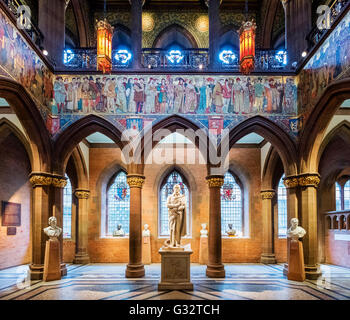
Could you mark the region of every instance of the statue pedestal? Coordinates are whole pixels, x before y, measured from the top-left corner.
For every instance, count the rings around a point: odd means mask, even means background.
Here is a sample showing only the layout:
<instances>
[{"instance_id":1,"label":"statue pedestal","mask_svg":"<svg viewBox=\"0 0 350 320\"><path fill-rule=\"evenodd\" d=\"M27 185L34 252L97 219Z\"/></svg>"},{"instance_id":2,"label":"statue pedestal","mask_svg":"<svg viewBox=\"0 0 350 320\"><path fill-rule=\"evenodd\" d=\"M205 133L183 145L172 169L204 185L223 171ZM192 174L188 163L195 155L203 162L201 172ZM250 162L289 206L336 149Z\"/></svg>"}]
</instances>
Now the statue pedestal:
<instances>
[{"instance_id":1,"label":"statue pedestal","mask_svg":"<svg viewBox=\"0 0 350 320\"><path fill-rule=\"evenodd\" d=\"M143 237L142 252L142 261L144 265L148 265L151 264L151 245L150 236L145 236Z\"/></svg>"},{"instance_id":2,"label":"statue pedestal","mask_svg":"<svg viewBox=\"0 0 350 320\"><path fill-rule=\"evenodd\" d=\"M201 237L200 240L199 257L199 264L203 265L207 265L208 263L208 237Z\"/></svg>"},{"instance_id":3,"label":"statue pedestal","mask_svg":"<svg viewBox=\"0 0 350 320\"><path fill-rule=\"evenodd\" d=\"M190 257L193 252L191 249L186 248L182 248L178 250L173 250L166 248L162 247L159 251L161 255L161 281L158 285L158 291L171 290L193 290L193 285L190 278Z\"/></svg>"},{"instance_id":4,"label":"statue pedestal","mask_svg":"<svg viewBox=\"0 0 350 320\"><path fill-rule=\"evenodd\" d=\"M304 265L303 246L302 242L298 240L289 240L288 243L289 258L288 265L288 280L300 281L301 282L305 281L305 270Z\"/></svg>"},{"instance_id":5,"label":"statue pedestal","mask_svg":"<svg viewBox=\"0 0 350 320\"><path fill-rule=\"evenodd\" d=\"M60 280L61 278L61 274L60 253L60 244L58 240L47 240L46 243L45 253L44 268L43 281L51 281Z\"/></svg>"}]
</instances>

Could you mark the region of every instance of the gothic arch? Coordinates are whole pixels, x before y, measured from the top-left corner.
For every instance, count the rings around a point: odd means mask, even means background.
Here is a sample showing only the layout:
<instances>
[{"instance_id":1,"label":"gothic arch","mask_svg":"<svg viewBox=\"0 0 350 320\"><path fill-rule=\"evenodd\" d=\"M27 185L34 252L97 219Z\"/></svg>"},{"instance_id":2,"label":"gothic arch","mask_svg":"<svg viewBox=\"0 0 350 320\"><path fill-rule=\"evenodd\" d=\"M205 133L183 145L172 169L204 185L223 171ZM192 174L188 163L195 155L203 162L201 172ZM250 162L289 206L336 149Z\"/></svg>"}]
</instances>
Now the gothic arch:
<instances>
[{"instance_id":1,"label":"gothic arch","mask_svg":"<svg viewBox=\"0 0 350 320\"><path fill-rule=\"evenodd\" d=\"M327 87L324 93L313 109L308 119L304 125L304 129L301 135L299 148L300 150L300 160L299 158L301 172L317 172L318 166L318 155L323 139L324 134L331 120L343 101L350 98L350 78L347 78L333 83Z\"/></svg>"},{"instance_id":2,"label":"gothic arch","mask_svg":"<svg viewBox=\"0 0 350 320\"><path fill-rule=\"evenodd\" d=\"M262 190L270 190L275 189L278 184L279 180L279 179L283 174L283 165L281 161L281 159L278 153L275 148L272 145L270 148L264 164L263 170L262 181Z\"/></svg>"},{"instance_id":3,"label":"gothic arch","mask_svg":"<svg viewBox=\"0 0 350 320\"><path fill-rule=\"evenodd\" d=\"M262 48L270 48L272 45L272 34L273 26L276 14L279 6L281 2L281 0L268 0L267 3L266 13L263 22L263 28L261 33L262 35Z\"/></svg>"},{"instance_id":4,"label":"gothic arch","mask_svg":"<svg viewBox=\"0 0 350 320\"><path fill-rule=\"evenodd\" d=\"M251 118L244 121L230 131L229 136L229 149L231 149L236 142L248 134L255 132L271 143L276 149L278 153L281 158L286 175L288 176L297 174L297 166L296 147L294 143L287 133L281 128L276 124L269 120L261 116L256 116Z\"/></svg>"},{"instance_id":5,"label":"gothic arch","mask_svg":"<svg viewBox=\"0 0 350 320\"><path fill-rule=\"evenodd\" d=\"M58 174L62 174L70 155L74 149L83 139L92 134L96 132L99 132L105 135L111 139L122 149L123 145L121 141L122 134L113 124L106 120L102 118L95 115L89 115L72 124L65 130L57 136L54 143L54 147L53 168L54 172Z\"/></svg>"},{"instance_id":6,"label":"gothic arch","mask_svg":"<svg viewBox=\"0 0 350 320\"><path fill-rule=\"evenodd\" d=\"M52 147L51 140L43 119L36 105L23 86L13 80L0 78L0 96L6 99L19 119L28 137L28 142L30 145L31 152L29 154L32 160L32 171L39 172L50 172L50 166Z\"/></svg>"}]
</instances>

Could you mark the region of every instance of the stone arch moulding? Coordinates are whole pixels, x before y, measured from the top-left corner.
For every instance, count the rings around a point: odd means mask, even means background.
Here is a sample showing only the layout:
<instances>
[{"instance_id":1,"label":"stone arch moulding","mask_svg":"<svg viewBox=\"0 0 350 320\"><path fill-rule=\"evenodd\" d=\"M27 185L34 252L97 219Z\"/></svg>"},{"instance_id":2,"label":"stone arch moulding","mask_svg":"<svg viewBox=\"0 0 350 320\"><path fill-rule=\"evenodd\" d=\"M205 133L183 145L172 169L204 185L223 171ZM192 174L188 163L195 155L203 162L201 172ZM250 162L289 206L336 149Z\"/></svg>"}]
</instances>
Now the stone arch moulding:
<instances>
[{"instance_id":1,"label":"stone arch moulding","mask_svg":"<svg viewBox=\"0 0 350 320\"><path fill-rule=\"evenodd\" d=\"M88 176L88 170L81 150L79 146L77 146L73 151L71 155L74 165L77 176L77 189L84 189L88 190L89 189Z\"/></svg>"},{"instance_id":2,"label":"stone arch moulding","mask_svg":"<svg viewBox=\"0 0 350 320\"><path fill-rule=\"evenodd\" d=\"M81 1L83 0L65 0L66 2L66 9L70 1L72 6L75 18L78 31L79 41L80 47L85 47L89 46L89 31L88 22L84 13L83 7Z\"/></svg>"},{"instance_id":3,"label":"stone arch moulding","mask_svg":"<svg viewBox=\"0 0 350 320\"><path fill-rule=\"evenodd\" d=\"M317 172L318 166L318 153L323 140L324 134L331 120L343 101L350 98L350 77L336 82L335 82L328 86L323 94L316 104L304 126L304 130L301 134L299 148L300 152L299 159L298 158L301 172Z\"/></svg>"},{"instance_id":4,"label":"stone arch moulding","mask_svg":"<svg viewBox=\"0 0 350 320\"><path fill-rule=\"evenodd\" d=\"M265 139L272 144L278 153L281 159L283 164L284 170L287 176L297 175L297 165L296 148L295 144L286 132L275 123L263 117L259 116L256 116L251 118L244 121L231 130L229 134L229 149L231 149L236 142L248 134L252 133L256 133L260 135Z\"/></svg>"},{"instance_id":5,"label":"stone arch moulding","mask_svg":"<svg viewBox=\"0 0 350 320\"><path fill-rule=\"evenodd\" d=\"M45 123L35 103L23 87L15 81L8 79L0 78L0 96L6 99L15 113L22 125L25 131L29 141L33 163L32 164L32 171L39 172L50 172L51 164L52 144L48 130L46 128Z\"/></svg>"},{"instance_id":6,"label":"stone arch moulding","mask_svg":"<svg viewBox=\"0 0 350 320\"><path fill-rule=\"evenodd\" d=\"M267 2L267 8L265 16L263 21L262 38L262 48L270 48L272 44L272 33L274 21L278 8L278 7L281 2L281 0L270 0L268 1Z\"/></svg>"},{"instance_id":7,"label":"stone arch moulding","mask_svg":"<svg viewBox=\"0 0 350 320\"><path fill-rule=\"evenodd\" d=\"M65 167L70 155L74 149L83 139L96 132L99 132L105 135L116 143L119 148L123 149L122 137L122 133L110 122L102 118L95 115L89 115L75 122L55 138L54 146L53 169L55 173L62 175Z\"/></svg>"},{"instance_id":8,"label":"stone arch moulding","mask_svg":"<svg viewBox=\"0 0 350 320\"><path fill-rule=\"evenodd\" d=\"M162 45L163 41L167 38L168 34L174 31L181 33L191 44L193 49L194 48L198 48L198 41L197 41L192 33L184 27L176 23L175 23L166 27L161 31L160 32L155 39L152 46L154 48L160 48L164 47Z\"/></svg>"},{"instance_id":9,"label":"stone arch moulding","mask_svg":"<svg viewBox=\"0 0 350 320\"><path fill-rule=\"evenodd\" d=\"M281 177L284 173L283 169L283 165L282 163L282 168L280 168L281 163L281 159L278 153L275 148L272 145L270 148L264 164L262 176L262 190L273 190L278 184L278 177Z\"/></svg>"}]
</instances>

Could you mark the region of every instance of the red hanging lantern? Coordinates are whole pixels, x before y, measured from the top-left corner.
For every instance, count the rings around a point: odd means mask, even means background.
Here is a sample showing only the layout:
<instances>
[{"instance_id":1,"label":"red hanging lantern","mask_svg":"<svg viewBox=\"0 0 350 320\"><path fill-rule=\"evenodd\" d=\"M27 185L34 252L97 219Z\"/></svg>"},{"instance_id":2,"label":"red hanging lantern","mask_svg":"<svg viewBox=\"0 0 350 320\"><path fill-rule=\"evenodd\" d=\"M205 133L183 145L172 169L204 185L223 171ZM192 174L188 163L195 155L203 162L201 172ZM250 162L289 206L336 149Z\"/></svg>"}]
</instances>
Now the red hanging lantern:
<instances>
[{"instance_id":1,"label":"red hanging lantern","mask_svg":"<svg viewBox=\"0 0 350 320\"><path fill-rule=\"evenodd\" d=\"M105 20L98 21L96 26L97 32L97 70L106 73L110 73L112 70L112 43L113 27Z\"/></svg>"},{"instance_id":2,"label":"red hanging lantern","mask_svg":"<svg viewBox=\"0 0 350 320\"><path fill-rule=\"evenodd\" d=\"M254 21L245 21L240 29L240 72L246 75L253 71L255 66L255 45L256 25Z\"/></svg>"}]
</instances>

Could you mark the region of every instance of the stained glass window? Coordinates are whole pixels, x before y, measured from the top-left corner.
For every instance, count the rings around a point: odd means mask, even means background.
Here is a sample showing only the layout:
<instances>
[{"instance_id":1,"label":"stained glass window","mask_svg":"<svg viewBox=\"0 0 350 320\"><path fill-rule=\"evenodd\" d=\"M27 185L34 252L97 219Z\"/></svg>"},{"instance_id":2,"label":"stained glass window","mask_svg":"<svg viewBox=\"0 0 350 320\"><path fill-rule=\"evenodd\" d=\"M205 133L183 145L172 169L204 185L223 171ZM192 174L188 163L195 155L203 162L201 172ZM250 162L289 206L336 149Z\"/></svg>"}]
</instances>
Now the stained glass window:
<instances>
[{"instance_id":1,"label":"stained glass window","mask_svg":"<svg viewBox=\"0 0 350 320\"><path fill-rule=\"evenodd\" d=\"M224 183L221 189L221 229L223 235L227 235L226 232L229 229L228 224L232 224L233 229L236 230L236 234L239 236L243 236L243 205L242 192L241 187L237 184L236 180L233 175L229 172L227 172L224 177Z\"/></svg>"},{"instance_id":2,"label":"stained glass window","mask_svg":"<svg viewBox=\"0 0 350 320\"><path fill-rule=\"evenodd\" d=\"M335 186L336 198L336 210L338 211L342 210L341 201L341 186L336 182Z\"/></svg>"},{"instance_id":3,"label":"stained glass window","mask_svg":"<svg viewBox=\"0 0 350 320\"><path fill-rule=\"evenodd\" d=\"M283 182L284 175L283 175L279 182L278 189L277 199L278 201L278 236L279 238L283 238L287 236L287 190Z\"/></svg>"},{"instance_id":4,"label":"stained glass window","mask_svg":"<svg viewBox=\"0 0 350 320\"><path fill-rule=\"evenodd\" d=\"M63 194L63 238L68 239L72 238L72 187L71 182L68 176L66 174L65 176L67 180L67 184L64 189Z\"/></svg>"},{"instance_id":5,"label":"stained glass window","mask_svg":"<svg viewBox=\"0 0 350 320\"><path fill-rule=\"evenodd\" d=\"M113 231L116 229L118 224L121 224L125 234L129 234L130 204L130 189L127 183L127 176L124 171L120 171L116 176L113 182L109 188L107 192L107 228L106 232L108 236L113 235Z\"/></svg>"},{"instance_id":6,"label":"stained glass window","mask_svg":"<svg viewBox=\"0 0 350 320\"><path fill-rule=\"evenodd\" d=\"M350 180L349 180L345 183L344 188L344 210L346 210L350 209Z\"/></svg>"},{"instance_id":7,"label":"stained glass window","mask_svg":"<svg viewBox=\"0 0 350 320\"><path fill-rule=\"evenodd\" d=\"M173 187L177 184L179 184L181 188L181 193L186 195L187 202L187 206L186 210L187 214L186 220L187 224L187 235L189 234L189 230L190 222L189 218L190 206L190 202L189 191L188 187L185 183L183 178L179 172L174 171L165 178L165 182L162 186L160 192L160 219L159 228L160 228L159 232L160 236L169 236L169 223L167 203L168 196L173 193Z\"/></svg>"}]
</instances>

